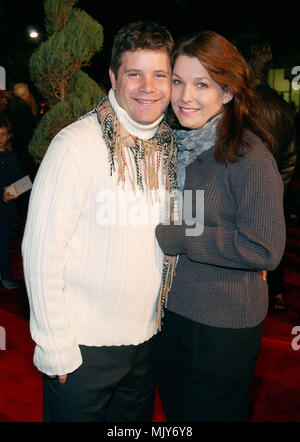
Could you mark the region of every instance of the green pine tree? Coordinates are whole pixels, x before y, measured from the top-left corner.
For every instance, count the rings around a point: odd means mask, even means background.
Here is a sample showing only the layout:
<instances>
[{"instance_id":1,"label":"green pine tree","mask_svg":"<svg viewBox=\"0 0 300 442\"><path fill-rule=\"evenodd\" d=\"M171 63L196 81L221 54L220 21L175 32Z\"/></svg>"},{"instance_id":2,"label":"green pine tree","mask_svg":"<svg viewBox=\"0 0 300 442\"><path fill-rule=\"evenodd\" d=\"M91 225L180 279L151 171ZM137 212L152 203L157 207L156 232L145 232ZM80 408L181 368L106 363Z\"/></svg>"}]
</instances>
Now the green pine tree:
<instances>
[{"instance_id":1,"label":"green pine tree","mask_svg":"<svg viewBox=\"0 0 300 442\"><path fill-rule=\"evenodd\" d=\"M53 137L64 127L68 125L92 109L105 94L105 90L80 69L88 65L93 55L101 50L103 43L103 26L95 21L84 11L74 7L78 0L46 0L44 5L45 15L45 23L48 39L35 50L30 59L29 67L31 78L38 90L47 102L49 108L40 121L29 146L29 151L37 163L41 161Z\"/></svg>"}]
</instances>

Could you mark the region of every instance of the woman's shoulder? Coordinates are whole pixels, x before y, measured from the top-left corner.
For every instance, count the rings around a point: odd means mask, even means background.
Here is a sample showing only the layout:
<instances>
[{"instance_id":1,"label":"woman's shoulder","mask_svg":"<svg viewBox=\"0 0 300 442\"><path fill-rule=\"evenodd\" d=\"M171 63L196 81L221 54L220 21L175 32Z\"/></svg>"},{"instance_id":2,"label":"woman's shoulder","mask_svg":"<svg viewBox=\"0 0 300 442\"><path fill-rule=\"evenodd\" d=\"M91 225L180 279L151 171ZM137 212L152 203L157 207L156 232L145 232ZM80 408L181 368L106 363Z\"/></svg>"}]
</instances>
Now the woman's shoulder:
<instances>
[{"instance_id":1,"label":"woman's shoulder","mask_svg":"<svg viewBox=\"0 0 300 442\"><path fill-rule=\"evenodd\" d=\"M232 180L239 180L246 176L256 176L258 180L260 176L268 176L280 181L281 179L278 169L277 163L274 157L266 145L261 138L251 131L246 130L244 133L241 144L241 150L243 154L239 160L234 163L230 163L228 170Z\"/></svg>"},{"instance_id":2,"label":"woman's shoulder","mask_svg":"<svg viewBox=\"0 0 300 442\"><path fill-rule=\"evenodd\" d=\"M270 151L267 146L259 136L252 131L248 130L245 130L242 138L241 145L244 155L243 159L247 162L256 161L267 161L273 163L271 164L276 164L275 158Z\"/></svg>"}]
</instances>

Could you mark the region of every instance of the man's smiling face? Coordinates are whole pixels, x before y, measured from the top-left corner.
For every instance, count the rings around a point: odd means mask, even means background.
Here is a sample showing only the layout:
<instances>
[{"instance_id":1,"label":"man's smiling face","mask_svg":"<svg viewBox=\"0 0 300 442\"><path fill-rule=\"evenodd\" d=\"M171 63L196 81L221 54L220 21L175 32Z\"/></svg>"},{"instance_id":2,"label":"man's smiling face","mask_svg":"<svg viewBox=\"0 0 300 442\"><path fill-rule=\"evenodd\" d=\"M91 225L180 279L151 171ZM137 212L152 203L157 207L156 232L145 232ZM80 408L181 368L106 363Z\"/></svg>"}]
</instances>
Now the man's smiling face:
<instances>
[{"instance_id":1,"label":"man's smiling face","mask_svg":"<svg viewBox=\"0 0 300 442\"><path fill-rule=\"evenodd\" d=\"M171 67L169 55L164 50L146 50L141 49L134 51L126 51L123 55L117 78L111 69L109 71L112 87L115 91L118 103L129 115L133 120L141 124L150 124L157 120L164 112L168 105L170 100L171 86Z\"/></svg>"}]
</instances>

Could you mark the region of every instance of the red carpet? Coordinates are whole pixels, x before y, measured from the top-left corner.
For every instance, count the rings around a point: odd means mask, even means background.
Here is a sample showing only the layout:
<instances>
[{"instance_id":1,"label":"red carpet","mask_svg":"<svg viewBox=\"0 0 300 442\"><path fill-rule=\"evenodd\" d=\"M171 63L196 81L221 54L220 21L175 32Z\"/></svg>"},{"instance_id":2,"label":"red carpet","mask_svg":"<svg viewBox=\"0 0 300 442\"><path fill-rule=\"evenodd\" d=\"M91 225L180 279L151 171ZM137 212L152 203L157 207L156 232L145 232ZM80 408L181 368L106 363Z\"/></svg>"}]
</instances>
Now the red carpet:
<instances>
[{"instance_id":1,"label":"red carpet","mask_svg":"<svg viewBox=\"0 0 300 442\"><path fill-rule=\"evenodd\" d=\"M266 320L262 345L255 373L250 392L250 406L251 412L250 421L255 422L300 422L300 280L299 269L300 231L299 224L288 225L287 266L285 274L287 310L283 313L271 313ZM42 381L41 374L33 367L32 358L34 345L30 337L28 325L28 308L25 290L10 292L0 289L0 344L0 348L5 342L6 350L0 350L0 422L42 422ZM22 226L17 226L15 239L12 245L10 258L14 271L14 277L22 281L23 277L22 264L20 253L20 239L22 235ZM158 422L166 421L161 403L157 394L153 421ZM299 326L299 339L291 333L295 326ZM293 350L292 345L293 338L295 343L299 350ZM4 340L3 329L6 335Z\"/></svg>"}]
</instances>

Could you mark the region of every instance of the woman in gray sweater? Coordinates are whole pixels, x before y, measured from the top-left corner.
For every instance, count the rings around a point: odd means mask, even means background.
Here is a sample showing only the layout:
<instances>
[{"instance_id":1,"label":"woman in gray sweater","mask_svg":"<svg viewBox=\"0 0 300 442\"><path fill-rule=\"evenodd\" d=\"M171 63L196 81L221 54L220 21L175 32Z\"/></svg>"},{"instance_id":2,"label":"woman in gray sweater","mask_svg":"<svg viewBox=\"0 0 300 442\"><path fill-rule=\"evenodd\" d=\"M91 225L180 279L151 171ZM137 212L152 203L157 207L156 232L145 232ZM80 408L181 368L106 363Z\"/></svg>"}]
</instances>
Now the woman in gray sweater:
<instances>
[{"instance_id":1,"label":"woman in gray sweater","mask_svg":"<svg viewBox=\"0 0 300 442\"><path fill-rule=\"evenodd\" d=\"M175 115L182 129L175 130L179 144L178 169L178 186L183 193L184 209L183 223L160 224L156 230L157 239L165 254L178 257L173 283L164 305L165 309L161 337L161 365L159 381L159 390L168 421L246 421L249 384L253 375L268 307L268 287L261 271L275 269L283 254L285 242L285 225L283 211L283 183L272 155L272 136L259 126L252 110L252 89L249 67L237 50L223 37L207 30L181 43L175 52L171 103ZM204 215L200 205L204 194Z\"/></svg>"}]
</instances>

